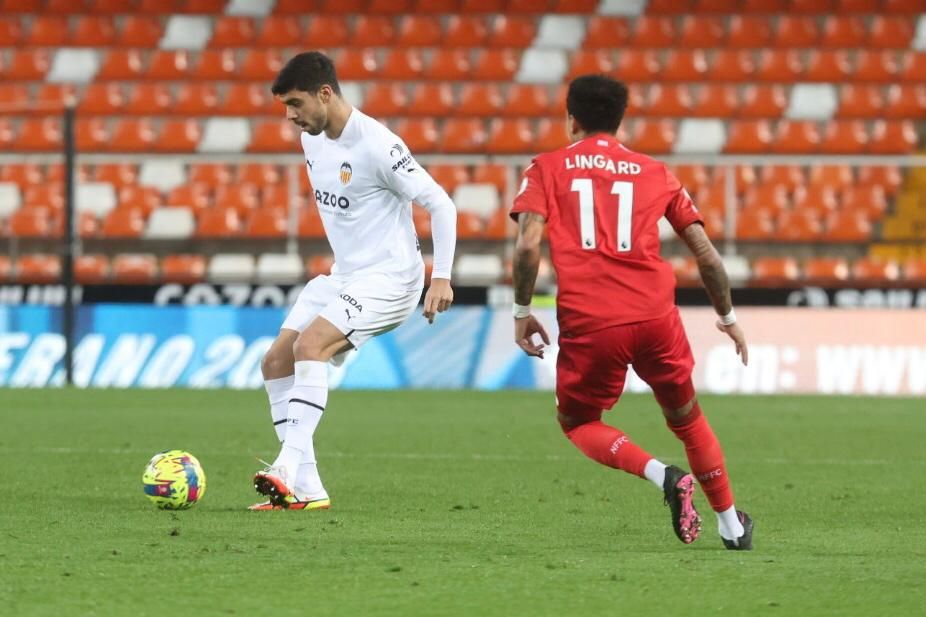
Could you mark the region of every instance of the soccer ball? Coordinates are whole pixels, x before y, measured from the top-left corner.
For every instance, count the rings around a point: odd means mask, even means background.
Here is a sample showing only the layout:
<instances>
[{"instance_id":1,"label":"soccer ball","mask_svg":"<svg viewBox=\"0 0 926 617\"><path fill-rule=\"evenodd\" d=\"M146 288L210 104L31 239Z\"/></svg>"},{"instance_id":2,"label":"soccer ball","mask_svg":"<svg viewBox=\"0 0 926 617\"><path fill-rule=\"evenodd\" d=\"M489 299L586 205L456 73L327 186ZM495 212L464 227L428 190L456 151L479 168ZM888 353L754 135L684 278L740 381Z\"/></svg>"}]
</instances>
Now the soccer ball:
<instances>
[{"instance_id":1,"label":"soccer ball","mask_svg":"<svg viewBox=\"0 0 926 617\"><path fill-rule=\"evenodd\" d=\"M178 510L190 508L202 498L206 489L206 476L198 460L190 453L180 450L171 450L156 454L149 462L144 471L142 480L145 494L160 509Z\"/></svg>"}]
</instances>

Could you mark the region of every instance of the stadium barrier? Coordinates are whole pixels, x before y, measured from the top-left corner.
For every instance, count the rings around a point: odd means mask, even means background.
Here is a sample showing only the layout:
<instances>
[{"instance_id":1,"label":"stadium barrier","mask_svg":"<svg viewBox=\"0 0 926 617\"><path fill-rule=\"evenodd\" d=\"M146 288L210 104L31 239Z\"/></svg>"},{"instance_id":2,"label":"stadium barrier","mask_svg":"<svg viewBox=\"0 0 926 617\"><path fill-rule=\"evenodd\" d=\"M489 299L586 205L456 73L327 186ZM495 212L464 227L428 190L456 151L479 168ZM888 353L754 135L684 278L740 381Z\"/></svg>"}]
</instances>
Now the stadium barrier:
<instances>
[{"instance_id":1,"label":"stadium barrier","mask_svg":"<svg viewBox=\"0 0 926 617\"><path fill-rule=\"evenodd\" d=\"M750 343L750 364L742 367L730 341L714 329L714 314L710 308L682 307L681 311L697 362L694 378L698 391L718 393L792 393L906 395L926 395L926 330L919 310L773 308L744 307L738 312ZM260 388L260 360L276 334L285 309L219 306L152 306L103 304L78 306L74 374L77 387L129 387ZM458 307L441 316L431 327L417 314L401 327L370 342L330 372L332 386L347 389L446 388L552 390L555 384L556 345L540 360L526 357L514 344L510 311L483 307ZM0 306L0 386L41 387L63 385L64 338L59 333L62 309L48 306ZM537 311L556 341L555 315L551 308ZM627 381L627 391L647 391L647 386L631 372Z\"/></svg>"}]
</instances>

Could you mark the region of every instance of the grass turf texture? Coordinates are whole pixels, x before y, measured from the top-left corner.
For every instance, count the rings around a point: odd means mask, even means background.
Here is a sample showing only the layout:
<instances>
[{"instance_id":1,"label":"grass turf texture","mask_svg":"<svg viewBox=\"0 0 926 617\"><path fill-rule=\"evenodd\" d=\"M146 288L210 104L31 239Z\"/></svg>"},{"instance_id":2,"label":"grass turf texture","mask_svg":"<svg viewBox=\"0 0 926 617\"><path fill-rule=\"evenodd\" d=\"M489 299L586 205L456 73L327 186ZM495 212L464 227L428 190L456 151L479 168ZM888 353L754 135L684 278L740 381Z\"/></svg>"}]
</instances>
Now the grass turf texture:
<instances>
[{"instance_id":1,"label":"grass turf texture","mask_svg":"<svg viewBox=\"0 0 926 617\"><path fill-rule=\"evenodd\" d=\"M808 397L702 397L702 403L725 447L738 503L756 519L755 552L736 553L723 550L703 495L697 502L706 519L702 538L690 547L676 541L660 494L650 484L590 462L559 434L548 394L442 392L334 393L317 435L317 453L334 508L326 512L245 512L256 497L249 482L259 456L272 459L277 451L263 392L197 391L4 391L0 392L0 450L3 456L0 544L0 606L7 615L394 615L865 615L914 615L926 605L922 436L926 430L923 401ZM169 448L188 449L201 459L209 481L205 499L191 510L177 513L156 510L141 493L141 472L151 454ZM650 396L627 396L608 418L663 460L684 464L682 446L665 428Z\"/></svg>"}]
</instances>

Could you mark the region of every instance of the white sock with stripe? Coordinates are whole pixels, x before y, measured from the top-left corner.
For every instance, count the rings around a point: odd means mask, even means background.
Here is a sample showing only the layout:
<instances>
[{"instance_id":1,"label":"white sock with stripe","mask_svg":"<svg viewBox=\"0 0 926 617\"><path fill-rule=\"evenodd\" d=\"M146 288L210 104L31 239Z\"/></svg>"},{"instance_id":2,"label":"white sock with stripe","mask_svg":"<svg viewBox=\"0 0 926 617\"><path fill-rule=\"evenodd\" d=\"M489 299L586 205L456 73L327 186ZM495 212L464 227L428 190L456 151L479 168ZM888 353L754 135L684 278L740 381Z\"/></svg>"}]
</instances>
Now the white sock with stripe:
<instances>
[{"instance_id":1,"label":"white sock with stripe","mask_svg":"<svg viewBox=\"0 0 926 617\"><path fill-rule=\"evenodd\" d=\"M284 442L286 429L286 422L288 415L288 404L290 396L290 391L294 384L294 375L285 377L263 381L267 392L270 405L271 415L275 432L280 443Z\"/></svg>"},{"instance_id":2,"label":"white sock with stripe","mask_svg":"<svg viewBox=\"0 0 926 617\"><path fill-rule=\"evenodd\" d=\"M285 437L281 451L273 465L284 468L286 476L285 480L290 488L298 486L299 498L319 499L327 496L318 473L314 450L313 436L327 403L328 392L327 371L327 363L318 361L296 361L295 366L294 384L290 392Z\"/></svg>"}]
</instances>

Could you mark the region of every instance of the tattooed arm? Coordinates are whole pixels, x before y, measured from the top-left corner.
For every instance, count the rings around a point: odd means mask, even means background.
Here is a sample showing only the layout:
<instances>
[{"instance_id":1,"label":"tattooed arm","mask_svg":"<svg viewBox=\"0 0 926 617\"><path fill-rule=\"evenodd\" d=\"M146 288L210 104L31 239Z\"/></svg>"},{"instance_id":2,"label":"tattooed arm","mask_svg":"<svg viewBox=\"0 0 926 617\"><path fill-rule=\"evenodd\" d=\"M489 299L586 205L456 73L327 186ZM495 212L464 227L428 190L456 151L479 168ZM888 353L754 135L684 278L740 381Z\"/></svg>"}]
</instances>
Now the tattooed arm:
<instances>
[{"instance_id":1,"label":"tattooed arm","mask_svg":"<svg viewBox=\"0 0 926 617\"><path fill-rule=\"evenodd\" d=\"M541 215L530 212L521 212L518 217L519 231L513 262L513 281L515 296L515 341L528 355L543 358L544 344L533 343L533 334L539 334L546 345L550 343L549 337L542 325L529 311L539 267L541 253L540 249L543 233L544 219Z\"/></svg>"}]
</instances>

